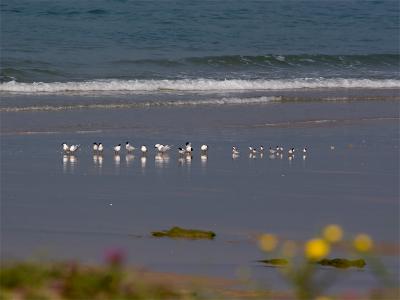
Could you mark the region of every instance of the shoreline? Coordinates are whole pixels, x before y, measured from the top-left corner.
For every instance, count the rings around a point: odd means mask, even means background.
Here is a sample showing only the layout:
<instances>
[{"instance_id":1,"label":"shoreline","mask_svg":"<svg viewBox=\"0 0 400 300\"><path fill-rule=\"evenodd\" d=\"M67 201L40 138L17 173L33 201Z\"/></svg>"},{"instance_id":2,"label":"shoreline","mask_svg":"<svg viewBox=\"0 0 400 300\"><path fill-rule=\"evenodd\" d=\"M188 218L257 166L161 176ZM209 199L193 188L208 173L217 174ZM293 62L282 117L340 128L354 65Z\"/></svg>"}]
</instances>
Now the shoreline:
<instances>
[{"instance_id":1,"label":"shoreline","mask_svg":"<svg viewBox=\"0 0 400 300\"><path fill-rule=\"evenodd\" d=\"M115 131L158 133L162 131L171 132L188 131L184 128L189 128L194 132L213 129L226 130L259 128L264 127L281 128L337 126L356 124L362 122L394 122L399 119L400 101L396 100L376 101L372 100L362 101L357 100L348 102L339 101L293 102L269 102L265 104L239 105L222 105L216 106L210 105L188 106L157 106L140 109L121 108L109 109L79 109L50 111L42 110L11 112L0 111L1 121L0 135L23 134L37 134L41 133L58 134L77 133L100 134ZM30 122L23 122L26 118Z\"/></svg>"},{"instance_id":2,"label":"shoreline","mask_svg":"<svg viewBox=\"0 0 400 300\"><path fill-rule=\"evenodd\" d=\"M360 123L379 122L385 122L400 121L400 117L383 117L379 118L350 119L326 120L314 120L291 122L285 122L271 123L248 125L228 125L224 127L232 129L236 128L238 129L265 128L313 128L322 127L345 126L359 125ZM31 131L9 132L0 132L0 136L25 135L56 135L68 133L75 134L83 135L87 134L92 135L90 134L108 133L117 131L121 132L126 131L130 131L137 128L117 129L112 128L110 129L86 130L81 130L69 132L61 131Z\"/></svg>"},{"instance_id":3,"label":"shoreline","mask_svg":"<svg viewBox=\"0 0 400 300\"><path fill-rule=\"evenodd\" d=\"M130 92L95 93L97 92L80 93L40 94L42 93L26 94L0 93L2 100L0 104L0 112L48 111L91 110L133 109L166 108L197 106L201 107L208 106L220 107L242 105L261 105L275 103L292 103L333 102L376 101L400 101L400 88L394 88L377 89L371 88L362 89L352 88L346 89L326 88L321 89L268 90L218 91L174 91Z\"/></svg>"}]
</instances>

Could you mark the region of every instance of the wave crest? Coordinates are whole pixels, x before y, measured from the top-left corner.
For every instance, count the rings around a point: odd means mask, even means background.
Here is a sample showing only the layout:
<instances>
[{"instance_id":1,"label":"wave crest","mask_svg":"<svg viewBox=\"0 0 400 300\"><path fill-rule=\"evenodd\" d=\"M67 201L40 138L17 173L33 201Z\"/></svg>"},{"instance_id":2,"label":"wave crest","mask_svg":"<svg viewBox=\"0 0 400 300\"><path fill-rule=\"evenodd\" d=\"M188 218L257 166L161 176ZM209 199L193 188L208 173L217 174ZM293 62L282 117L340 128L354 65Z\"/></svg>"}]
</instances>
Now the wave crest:
<instances>
[{"instance_id":1,"label":"wave crest","mask_svg":"<svg viewBox=\"0 0 400 300\"><path fill-rule=\"evenodd\" d=\"M208 91L252 91L275 90L309 89L332 88L372 88L376 89L385 88L400 88L400 80L394 79L383 79L379 80L369 79L327 79L319 78L317 79L298 79L276 80L238 80L240 79L228 80L198 79L166 80L100 80L77 82L56 82L46 83L42 82L26 83L11 81L0 84L0 92L21 93L33 94L38 93L75 93L88 92L92 93L101 92L157 92L180 91L191 91L195 92Z\"/></svg>"}]
</instances>

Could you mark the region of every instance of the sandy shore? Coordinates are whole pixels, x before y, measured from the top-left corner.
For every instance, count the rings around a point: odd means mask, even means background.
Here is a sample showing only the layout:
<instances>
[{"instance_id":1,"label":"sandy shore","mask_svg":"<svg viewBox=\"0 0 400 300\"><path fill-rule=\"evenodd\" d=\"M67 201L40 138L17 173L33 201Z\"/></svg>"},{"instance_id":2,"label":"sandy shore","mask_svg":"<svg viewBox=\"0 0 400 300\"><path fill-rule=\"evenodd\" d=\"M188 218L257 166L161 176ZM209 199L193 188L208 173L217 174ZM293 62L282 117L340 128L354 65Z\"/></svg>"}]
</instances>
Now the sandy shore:
<instances>
[{"instance_id":1,"label":"sandy shore","mask_svg":"<svg viewBox=\"0 0 400 300\"><path fill-rule=\"evenodd\" d=\"M240 268L248 268L255 279L283 289L285 285L274 270L254 263L264 257L250 237L258 233L272 232L289 239L304 240L313 236L323 226L329 223L340 223L349 235L367 231L376 241L389 244L396 248L398 244L399 174L398 139L399 105L397 101L355 101L351 102L274 103L267 105L131 109L22 112L1 112L2 197L1 226L3 258L25 258L40 254L49 258L62 259L76 258L84 262L99 262L105 249L116 247L126 250L130 263L161 271L233 278ZM175 151L166 159L158 161L152 151L144 160L141 155L113 157L111 145L131 140L135 145L146 144L151 146L158 142L173 144L175 148L189 140L197 147L204 142L210 145L208 160L201 160L198 152L194 152L192 160L182 162ZM212 230L218 234L214 241L180 241L150 238L149 233L154 230L166 229L175 225ZM287 157L271 159L266 155L249 158L246 146L261 146L308 147L309 152L305 160L300 154L290 161ZM350 271L346 281L338 282L337 289L363 289L379 284L366 272ZM82 144L82 149L74 160L64 160L59 145L64 142ZM101 163L91 153L90 146L93 141L102 141L107 147ZM399 267L397 257L387 255L385 260L390 271ZM232 159L230 147L235 144L243 151L238 159ZM340 248L335 254L342 254Z\"/></svg>"}]
</instances>

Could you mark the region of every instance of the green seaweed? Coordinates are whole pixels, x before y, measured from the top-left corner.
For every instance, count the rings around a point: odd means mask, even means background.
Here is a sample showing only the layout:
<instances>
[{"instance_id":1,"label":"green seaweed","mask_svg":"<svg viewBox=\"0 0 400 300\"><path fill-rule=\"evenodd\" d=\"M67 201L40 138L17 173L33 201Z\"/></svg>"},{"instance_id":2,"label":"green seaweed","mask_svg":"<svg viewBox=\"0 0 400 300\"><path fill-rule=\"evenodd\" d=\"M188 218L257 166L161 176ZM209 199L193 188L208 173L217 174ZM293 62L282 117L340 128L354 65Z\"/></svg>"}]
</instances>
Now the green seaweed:
<instances>
[{"instance_id":1,"label":"green seaweed","mask_svg":"<svg viewBox=\"0 0 400 300\"><path fill-rule=\"evenodd\" d=\"M352 260L341 258L336 258L334 259L323 259L317 262L319 264L325 266L331 266L337 268L342 268L344 269L352 267L363 268L366 264L365 260L364 259L360 259Z\"/></svg>"},{"instance_id":2,"label":"green seaweed","mask_svg":"<svg viewBox=\"0 0 400 300\"><path fill-rule=\"evenodd\" d=\"M317 262L316 263L320 265L327 266L344 269L352 267L362 268L365 267L366 263L364 259L359 259L351 260L343 258L336 258L334 259L323 259ZM275 258L271 259L261 260L259 262L270 265L279 266L283 266L288 264L289 262L287 259L283 258Z\"/></svg>"},{"instance_id":3,"label":"green seaweed","mask_svg":"<svg viewBox=\"0 0 400 300\"><path fill-rule=\"evenodd\" d=\"M175 238L194 239L213 239L216 235L214 232L210 231L206 231L194 229L186 229L175 226L168 230L152 232L152 236L157 237L166 237Z\"/></svg>"},{"instance_id":4,"label":"green seaweed","mask_svg":"<svg viewBox=\"0 0 400 300\"><path fill-rule=\"evenodd\" d=\"M280 266L286 265L290 262L286 259L282 258L276 258L272 259L261 260L258 262L262 262L262 263L271 265Z\"/></svg>"}]
</instances>

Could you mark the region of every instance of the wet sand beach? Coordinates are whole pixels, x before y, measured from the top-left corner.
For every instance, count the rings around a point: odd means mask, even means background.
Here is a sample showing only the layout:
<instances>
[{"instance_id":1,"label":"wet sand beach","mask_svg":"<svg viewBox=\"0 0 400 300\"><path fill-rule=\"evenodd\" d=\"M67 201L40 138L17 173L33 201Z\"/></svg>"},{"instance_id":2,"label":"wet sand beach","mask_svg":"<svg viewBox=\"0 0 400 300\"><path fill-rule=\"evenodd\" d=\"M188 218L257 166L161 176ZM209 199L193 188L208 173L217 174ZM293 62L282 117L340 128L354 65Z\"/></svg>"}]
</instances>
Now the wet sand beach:
<instances>
[{"instance_id":1,"label":"wet sand beach","mask_svg":"<svg viewBox=\"0 0 400 300\"><path fill-rule=\"evenodd\" d=\"M235 278L239 269L249 269L253 278L268 286L285 289L285 285L275 269L262 266L256 261L265 257L254 240L258 233L269 232L301 242L315 235L325 224L336 223L342 225L348 234L369 233L377 243L389 244L395 251L382 256L387 268L395 273L399 266L398 255L399 167L399 101L378 101L271 103L260 105L212 105L173 107L160 107L121 109L77 109L58 112L50 111L1 112L1 233L2 239L1 254L3 259L23 259L40 256L52 259L75 259L87 263L101 262L104 252L111 248L121 248L127 253L129 263L159 271ZM218 237L211 241L189 241L151 238L151 231L167 229L175 225L216 231ZM379 285L366 267L365 271L349 270L345 280L339 280L334 288L363 290ZM263 156L249 157L247 146L279 146L309 149L305 158L300 152L290 161L286 153L281 157L270 157L267 149ZM113 156L112 145L130 141L137 147L145 143L151 151L144 157L137 151L132 155ZM195 149L191 159L180 159L176 148L191 140ZM64 157L60 146L62 142L81 144L82 148L75 156ZM168 156L155 156L154 143L172 144L174 149ZM106 149L101 157L92 155L92 142L102 142ZM208 157L201 157L198 147L204 143L209 145ZM239 158L232 158L231 148L235 144L241 151ZM338 248L335 253L339 256L344 253Z\"/></svg>"}]
</instances>

